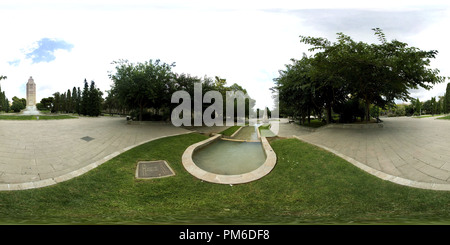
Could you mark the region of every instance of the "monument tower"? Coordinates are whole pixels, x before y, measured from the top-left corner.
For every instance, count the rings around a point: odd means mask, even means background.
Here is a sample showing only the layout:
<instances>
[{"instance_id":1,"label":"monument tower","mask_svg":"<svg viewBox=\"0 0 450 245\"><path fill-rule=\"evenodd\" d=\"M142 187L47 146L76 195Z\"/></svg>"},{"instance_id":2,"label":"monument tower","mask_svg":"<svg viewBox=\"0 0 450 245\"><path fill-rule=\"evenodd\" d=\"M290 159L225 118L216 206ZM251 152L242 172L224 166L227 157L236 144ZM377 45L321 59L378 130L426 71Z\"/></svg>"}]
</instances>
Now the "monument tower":
<instances>
[{"instance_id":1,"label":"monument tower","mask_svg":"<svg viewBox=\"0 0 450 245\"><path fill-rule=\"evenodd\" d=\"M31 75L29 79L28 78L28 82L26 85L26 96L27 106L35 106L36 104L36 84L35 84L33 79Z\"/></svg>"}]
</instances>

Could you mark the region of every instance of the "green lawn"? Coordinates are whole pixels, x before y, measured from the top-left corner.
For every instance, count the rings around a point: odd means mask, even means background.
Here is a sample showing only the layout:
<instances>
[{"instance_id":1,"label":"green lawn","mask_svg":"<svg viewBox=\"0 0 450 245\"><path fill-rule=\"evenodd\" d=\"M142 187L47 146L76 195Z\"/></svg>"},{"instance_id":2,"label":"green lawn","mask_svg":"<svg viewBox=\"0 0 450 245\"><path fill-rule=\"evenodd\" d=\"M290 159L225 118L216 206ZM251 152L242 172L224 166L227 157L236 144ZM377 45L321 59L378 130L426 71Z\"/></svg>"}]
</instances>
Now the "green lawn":
<instances>
[{"instance_id":1,"label":"green lawn","mask_svg":"<svg viewBox=\"0 0 450 245\"><path fill-rule=\"evenodd\" d=\"M381 180L364 172L342 159L330 153L295 139L281 139L272 141L271 144L278 157L277 165L270 174L257 181L251 183L231 186L202 182L185 171L181 162L181 156L186 148L193 143L206 139L206 135L192 134L164 138L141 145L118 156L95 169L79 177L56 185L38 189L20 191L0 192L0 223L24 223L113 224L215 224L219 223L250 224L260 223L283 224L336 223L447 223L450 219L450 192L443 192L417 189L402 186ZM156 160L165 158L176 173L173 177L149 180L138 180L134 178L137 160Z\"/></svg>"},{"instance_id":2,"label":"green lawn","mask_svg":"<svg viewBox=\"0 0 450 245\"><path fill-rule=\"evenodd\" d=\"M240 128L242 127L240 126L235 126L237 125L233 126L232 126L225 130L219 133L225 136L230 136L234 133Z\"/></svg>"},{"instance_id":3,"label":"green lawn","mask_svg":"<svg viewBox=\"0 0 450 245\"><path fill-rule=\"evenodd\" d=\"M439 115L422 115L420 116L413 116L413 118L427 118L437 116Z\"/></svg>"},{"instance_id":4,"label":"green lawn","mask_svg":"<svg viewBox=\"0 0 450 245\"><path fill-rule=\"evenodd\" d=\"M51 120L66 119L70 119L77 118L77 117L66 115L0 115L0 120L38 120L37 117L39 117L39 120Z\"/></svg>"},{"instance_id":5,"label":"green lawn","mask_svg":"<svg viewBox=\"0 0 450 245\"><path fill-rule=\"evenodd\" d=\"M438 119L443 119L450 120L450 115L446 116L437 118Z\"/></svg>"}]
</instances>

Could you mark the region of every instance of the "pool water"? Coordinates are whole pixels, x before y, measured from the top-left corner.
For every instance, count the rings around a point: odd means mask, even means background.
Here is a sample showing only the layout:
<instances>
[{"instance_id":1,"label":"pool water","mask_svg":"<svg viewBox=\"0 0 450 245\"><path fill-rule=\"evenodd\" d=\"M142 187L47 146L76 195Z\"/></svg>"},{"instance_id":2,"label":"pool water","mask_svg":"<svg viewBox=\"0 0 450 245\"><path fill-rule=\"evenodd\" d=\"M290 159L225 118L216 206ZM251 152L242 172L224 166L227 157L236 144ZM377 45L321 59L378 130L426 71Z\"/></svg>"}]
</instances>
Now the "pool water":
<instances>
[{"instance_id":1,"label":"pool water","mask_svg":"<svg viewBox=\"0 0 450 245\"><path fill-rule=\"evenodd\" d=\"M197 151L193 155L193 160L197 166L206 171L217 174L226 175L233 175L251 172L261 166L265 161L265 154L260 142L239 142L222 140L218 140Z\"/></svg>"}]
</instances>

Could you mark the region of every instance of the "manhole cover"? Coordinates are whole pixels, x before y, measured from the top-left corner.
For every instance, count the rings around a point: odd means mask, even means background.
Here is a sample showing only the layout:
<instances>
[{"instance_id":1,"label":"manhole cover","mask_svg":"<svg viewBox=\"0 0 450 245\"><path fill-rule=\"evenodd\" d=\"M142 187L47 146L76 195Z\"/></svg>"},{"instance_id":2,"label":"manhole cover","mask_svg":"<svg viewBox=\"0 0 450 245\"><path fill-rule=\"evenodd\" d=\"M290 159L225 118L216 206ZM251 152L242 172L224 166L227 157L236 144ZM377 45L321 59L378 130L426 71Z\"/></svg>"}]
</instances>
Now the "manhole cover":
<instances>
[{"instance_id":1,"label":"manhole cover","mask_svg":"<svg viewBox=\"0 0 450 245\"><path fill-rule=\"evenodd\" d=\"M159 161L142 161L138 162L137 168L136 171L136 178L140 179L144 179L157 178L166 177L176 175L173 171L169 166L166 161L162 160L157 160Z\"/></svg>"},{"instance_id":2,"label":"manhole cover","mask_svg":"<svg viewBox=\"0 0 450 245\"><path fill-rule=\"evenodd\" d=\"M87 141L88 142L94 139L94 138L87 136L84 137L80 139Z\"/></svg>"}]
</instances>

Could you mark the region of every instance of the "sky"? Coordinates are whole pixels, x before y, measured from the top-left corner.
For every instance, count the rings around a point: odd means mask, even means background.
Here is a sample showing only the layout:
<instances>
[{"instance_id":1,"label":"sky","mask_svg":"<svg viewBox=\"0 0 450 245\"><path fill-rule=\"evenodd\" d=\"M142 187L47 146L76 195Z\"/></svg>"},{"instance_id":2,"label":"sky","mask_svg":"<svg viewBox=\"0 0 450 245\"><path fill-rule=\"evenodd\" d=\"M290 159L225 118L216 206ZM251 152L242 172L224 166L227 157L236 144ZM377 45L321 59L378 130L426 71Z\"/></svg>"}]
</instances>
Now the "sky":
<instances>
[{"instance_id":1,"label":"sky","mask_svg":"<svg viewBox=\"0 0 450 245\"><path fill-rule=\"evenodd\" d=\"M50 0L42 1L6 0L0 1L0 74L9 78L0 81L0 86L10 100L14 96L26 98L25 88L29 77L33 77L37 87L37 101L56 92L64 92L74 87L83 87L83 79L93 80L102 91L109 90L112 82L107 75L116 69L111 63L120 59L126 59L132 62L141 62L158 59L169 64L176 62L175 72L201 77L225 77L228 86L237 83L247 90L250 96L256 100L256 108L273 107L272 95L270 89L274 84L273 80L292 58L300 59L303 53L309 54L307 45L301 44L299 36L325 37L331 41L336 41L336 33L342 32L356 40L371 43L378 42L371 29L377 27L382 28L388 40L396 39L423 50L439 50L437 58L431 61L432 68L440 69L440 76L450 77L450 56L449 37L447 29L450 24L450 4L441 0L418 1L414 0L380 1L247 1L241 0L219 1L183 1L179 0L151 1L129 0L125 1L103 0L62 1ZM411 91L411 95L423 101L444 94L447 81L428 91L421 89Z\"/></svg>"}]
</instances>

